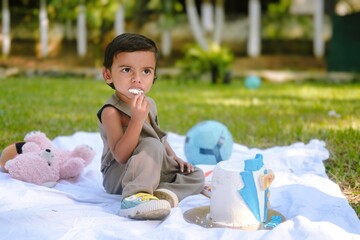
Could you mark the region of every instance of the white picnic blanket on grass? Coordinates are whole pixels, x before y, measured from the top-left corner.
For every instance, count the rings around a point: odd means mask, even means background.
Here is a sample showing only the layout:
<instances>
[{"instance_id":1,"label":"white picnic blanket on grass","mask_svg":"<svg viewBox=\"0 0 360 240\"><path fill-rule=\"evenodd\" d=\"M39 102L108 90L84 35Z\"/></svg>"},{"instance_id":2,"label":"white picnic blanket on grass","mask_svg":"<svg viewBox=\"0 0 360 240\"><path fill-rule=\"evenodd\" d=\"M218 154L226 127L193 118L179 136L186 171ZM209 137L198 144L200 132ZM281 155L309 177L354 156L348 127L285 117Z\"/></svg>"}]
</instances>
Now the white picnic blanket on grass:
<instances>
[{"instance_id":1,"label":"white picnic blanket on grass","mask_svg":"<svg viewBox=\"0 0 360 240\"><path fill-rule=\"evenodd\" d=\"M137 221L117 216L120 205L121 196L106 194L102 186L102 177L99 170L102 145L99 133L78 132L70 136L59 136L53 140L55 145L62 148L70 149L79 144L88 144L98 152L91 165L87 167L78 179L70 181L62 180L53 188L47 188L15 180L0 170L0 239L37 239L87 239L194 239L198 240L227 239L332 239L337 240L360 239L360 222L355 212L351 207L338 186L327 177L323 161L329 158L329 154L324 142L315 139L307 143L297 143L287 146L279 146L266 149L250 149L245 146L235 143L231 159L236 160L253 158L257 152L263 154L265 165L274 171L276 177L271 187L270 207L284 215L287 220L272 230L247 231L227 228L205 228L185 221L182 213L192 208L210 205L209 199L201 194L196 195L185 198L177 207L172 209L170 216L163 221ZM168 140L178 155L185 159L183 149L185 136L169 133ZM202 165L201 167L205 172L213 169L214 166Z\"/></svg>"}]
</instances>

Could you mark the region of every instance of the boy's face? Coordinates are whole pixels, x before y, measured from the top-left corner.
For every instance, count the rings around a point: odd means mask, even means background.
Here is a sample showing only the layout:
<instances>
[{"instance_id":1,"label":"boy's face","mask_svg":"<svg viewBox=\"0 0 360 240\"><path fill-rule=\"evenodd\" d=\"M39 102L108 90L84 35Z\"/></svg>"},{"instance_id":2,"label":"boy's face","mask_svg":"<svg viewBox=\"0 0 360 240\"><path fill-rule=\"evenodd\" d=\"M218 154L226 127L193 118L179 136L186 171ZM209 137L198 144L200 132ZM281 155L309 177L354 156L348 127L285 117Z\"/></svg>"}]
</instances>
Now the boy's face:
<instances>
[{"instance_id":1,"label":"boy's face","mask_svg":"<svg viewBox=\"0 0 360 240\"><path fill-rule=\"evenodd\" d=\"M126 99L130 99L134 97L134 93L129 92L130 89L136 89L141 91L145 94L149 92L153 84L153 81L155 77L155 68L156 64L155 53L148 51L137 51L135 52L122 52L116 55L113 60L113 63L110 69L103 69L103 76L105 80L108 84L113 83L117 92L121 97L125 97Z\"/></svg>"}]
</instances>

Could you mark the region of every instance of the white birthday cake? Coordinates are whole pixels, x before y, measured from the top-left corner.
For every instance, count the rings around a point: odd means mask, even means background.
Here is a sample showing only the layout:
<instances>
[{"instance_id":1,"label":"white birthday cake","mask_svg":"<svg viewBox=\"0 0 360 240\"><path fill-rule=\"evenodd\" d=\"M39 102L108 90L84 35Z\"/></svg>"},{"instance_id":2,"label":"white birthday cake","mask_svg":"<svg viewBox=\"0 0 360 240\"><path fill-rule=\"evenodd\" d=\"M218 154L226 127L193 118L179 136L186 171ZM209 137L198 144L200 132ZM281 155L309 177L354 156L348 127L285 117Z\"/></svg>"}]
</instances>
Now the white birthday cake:
<instances>
[{"instance_id":1,"label":"white birthday cake","mask_svg":"<svg viewBox=\"0 0 360 240\"><path fill-rule=\"evenodd\" d=\"M269 187L274 177L273 172L265 167L263 163L263 158L261 154L257 154L254 159L242 161L231 160L219 162L216 166L212 175L211 192L210 217L213 223L224 225L230 227L245 227L256 228L267 221L268 208L269 204Z\"/></svg>"}]
</instances>

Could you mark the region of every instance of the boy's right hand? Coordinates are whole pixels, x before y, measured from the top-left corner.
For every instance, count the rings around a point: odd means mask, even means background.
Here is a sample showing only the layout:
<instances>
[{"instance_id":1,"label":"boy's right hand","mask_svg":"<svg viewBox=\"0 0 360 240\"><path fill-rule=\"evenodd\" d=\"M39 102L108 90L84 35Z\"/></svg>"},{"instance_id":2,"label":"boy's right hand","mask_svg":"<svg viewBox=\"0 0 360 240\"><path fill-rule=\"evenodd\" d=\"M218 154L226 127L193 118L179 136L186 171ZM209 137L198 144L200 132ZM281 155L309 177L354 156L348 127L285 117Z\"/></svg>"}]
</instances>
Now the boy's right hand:
<instances>
[{"instance_id":1,"label":"boy's right hand","mask_svg":"<svg viewBox=\"0 0 360 240\"><path fill-rule=\"evenodd\" d=\"M145 95L143 94L138 94L133 97L130 104L131 119L139 122L142 124L145 122L148 116L150 109L151 105L149 101Z\"/></svg>"}]
</instances>

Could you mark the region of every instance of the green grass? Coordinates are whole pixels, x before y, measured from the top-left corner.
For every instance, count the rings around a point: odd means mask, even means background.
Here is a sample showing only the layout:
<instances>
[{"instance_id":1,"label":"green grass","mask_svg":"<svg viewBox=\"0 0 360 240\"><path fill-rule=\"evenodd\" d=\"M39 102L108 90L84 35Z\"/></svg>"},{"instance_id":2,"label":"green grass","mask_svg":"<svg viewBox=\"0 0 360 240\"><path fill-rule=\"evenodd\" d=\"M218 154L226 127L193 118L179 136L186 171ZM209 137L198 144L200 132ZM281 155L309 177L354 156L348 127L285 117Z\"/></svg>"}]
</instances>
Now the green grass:
<instances>
[{"instance_id":1,"label":"green grass","mask_svg":"<svg viewBox=\"0 0 360 240\"><path fill-rule=\"evenodd\" d=\"M330 158L325 162L327 174L342 187L344 193L359 216L360 212L360 184L359 180L360 166L360 83L335 84L314 82L290 83L277 84L273 83L264 83L260 89L250 90L245 88L240 80L235 81L229 85L213 85L205 83L195 83L179 84L178 82L159 79L155 84L150 95L157 101L160 125L164 130L184 134L197 122L208 119L212 119L222 122L227 125L233 136L235 141L250 147L265 148L280 145L287 145L300 141L306 143L315 138L326 142L326 146L330 153ZM0 149L13 142L21 140L27 132L34 130L42 130L51 138L61 135L70 135L77 131L97 131L97 123L96 112L113 91L101 81L78 78L11 78L9 79L0 79L0 125L2 129L0 136ZM337 112L341 117L328 116L331 109Z\"/></svg>"}]
</instances>

